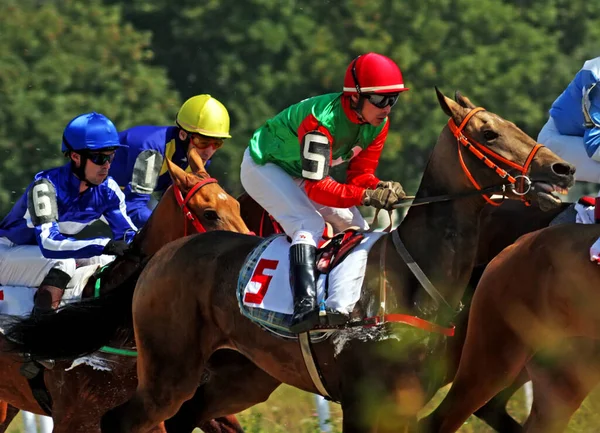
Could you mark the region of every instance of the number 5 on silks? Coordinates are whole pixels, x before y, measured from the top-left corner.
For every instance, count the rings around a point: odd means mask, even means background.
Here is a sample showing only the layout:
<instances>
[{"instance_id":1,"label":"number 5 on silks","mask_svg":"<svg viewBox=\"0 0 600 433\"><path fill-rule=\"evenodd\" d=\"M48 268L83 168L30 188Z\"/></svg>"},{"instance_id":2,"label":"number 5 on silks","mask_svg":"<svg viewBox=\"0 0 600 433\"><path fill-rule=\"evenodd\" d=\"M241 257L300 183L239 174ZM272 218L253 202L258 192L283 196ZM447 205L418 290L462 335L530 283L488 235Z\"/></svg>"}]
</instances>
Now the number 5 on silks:
<instances>
[{"instance_id":1,"label":"number 5 on silks","mask_svg":"<svg viewBox=\"0 0 600 433\"><path fill-rule=\"evenodd\" d=\"M319 181L325 178L328 174L331 148L329 140L325 134L317 131L311 131L304 136L302 146L302 177L307 179Z\"/></svg>"},{"instance_id":2,"label":"number 5 on silks","mask_svg":"<svg viewBox=\"0 0 600 433\"><path fill-rule=\"evenodd\" d=\"M48 179L38 179L33 185L28 194L28 210L30 214L33 225L38 226L46 223L58 221L58 217L56 197L56 192L53 184Z\"/></svg>"}]
</instances>

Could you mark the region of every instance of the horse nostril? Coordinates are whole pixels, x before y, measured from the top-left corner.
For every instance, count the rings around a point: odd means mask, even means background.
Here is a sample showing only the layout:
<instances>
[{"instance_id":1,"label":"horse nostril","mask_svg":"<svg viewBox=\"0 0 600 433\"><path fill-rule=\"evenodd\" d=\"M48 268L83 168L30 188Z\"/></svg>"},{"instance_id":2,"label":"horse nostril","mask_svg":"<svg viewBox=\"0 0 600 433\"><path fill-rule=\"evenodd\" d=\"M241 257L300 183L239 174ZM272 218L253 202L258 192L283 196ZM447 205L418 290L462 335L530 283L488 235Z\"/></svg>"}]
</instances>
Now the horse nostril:
<instances>
[{"instance_id":1,"label":"horse nostril","mask_svg":"<svg viewBox=\"0 0 600 433\"><path fill-rule=\"evenodd\" d=\"M575 172L575 166L571 164L567 163L554 163L551 167L552 170L555 174L563 176L569 175L573 175Z\"/></svg>"}]
</instances>

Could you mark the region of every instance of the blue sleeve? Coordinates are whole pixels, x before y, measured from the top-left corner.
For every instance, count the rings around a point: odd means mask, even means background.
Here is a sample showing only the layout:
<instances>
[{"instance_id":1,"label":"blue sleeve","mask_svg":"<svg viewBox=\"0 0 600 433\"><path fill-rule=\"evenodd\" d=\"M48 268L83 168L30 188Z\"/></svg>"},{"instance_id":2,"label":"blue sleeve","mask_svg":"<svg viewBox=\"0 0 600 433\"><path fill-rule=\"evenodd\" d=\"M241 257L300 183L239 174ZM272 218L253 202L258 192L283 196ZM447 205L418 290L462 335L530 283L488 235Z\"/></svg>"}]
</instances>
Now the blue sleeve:
<instances>
[{"instance_id":1,"label":"blue sleeve","mask_svg":"<svg viewBox=\"0 0 600 433\"><path fill-rule=\"evenodd\" d=\"M147 194L141 194L131 191L131 185L126 185L124 192L127 209L127 213L136 227L140 228L144 226L152 214L152 210L148 206L151 195Z\"/></svg>"},{"instance_id":2,"label":"blue sleeve","mask_svg":"<svg viewBox=\"0 0 600 433\"><path fill-rule=\"evenodd\" d=\"M596 161L600 161L600 86L595 86L589 94L589 106L588 110L589 116L594 126L585 129L584 136L584 145L589 157Z\"/></svg>"},{"instance_id":3,"label":"blue sleeve","mask_svg":"<svg viewBox=\"0 0 600 433\"><path fill-rule=\"evenodd\" d=\"M114 180L109 178L108 183L107 184L112 193L108 193L107 206L104 215L113 233L115 239L130 242L133 238L137 231L137 228L128 215L125 196Z\"/></svg>"},{"instance_id":4,"label":"blue sleeve","mask_svg":"<svg viewBox=\"0 0 600 433\"><path fill-rule=\"evenodd\" d=\"M49 222L35 227L36 238L39 246L44 257L54 259L89 258L101 255L104 248L110 239L106 238L99 238L80 240L64 236L60 231L57 222Z\"/></svg>"},{"instance_id":5,"label":"blue sleeve","mask_svg":"<svg viewBox=\"0 0 600 433\"><path fill-rule=\"evenodd\" d=\"M28 207L37 242L44 257L53 259L88 258L101 255L103 250L109 239L105 238L99 238L79 240L64 235L60 232L58 217L57 193L53 182L47 177L36 179L33 188L28 191Z\"/></svg>"}]
</instances>

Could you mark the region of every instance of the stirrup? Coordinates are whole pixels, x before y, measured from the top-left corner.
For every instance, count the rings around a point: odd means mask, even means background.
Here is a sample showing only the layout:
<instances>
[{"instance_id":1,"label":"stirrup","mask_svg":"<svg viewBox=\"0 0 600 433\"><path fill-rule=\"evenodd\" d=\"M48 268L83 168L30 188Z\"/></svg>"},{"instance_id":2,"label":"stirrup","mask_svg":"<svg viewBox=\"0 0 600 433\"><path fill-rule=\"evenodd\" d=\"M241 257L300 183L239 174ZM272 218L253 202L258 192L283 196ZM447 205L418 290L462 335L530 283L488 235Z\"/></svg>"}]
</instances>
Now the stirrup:
<instances>
[{"instance_id":1,"label":"stirrup","mask_svg":"<svg viewBox=\"0 0 600 433\"><path fill-rule=\"evenodd\" d=\"M319 321L319 312L317 308L314 309L293 317L292 322L289 328L290 332L297 334L307 332L313 329L318 325ZM297 319L295 318L300 317Z\"/></svg>"},{"instance_id":2,"label":"stirrup","mask_svg":"<svg viewBox=\"0 0 600 433\"><path fill-rule=\"evenodd\" d=\"M345 325L350 319L350 315L328 308L325 310L326 316L327 324L334 327L341 326Z\"/></svg>"}]
</instances>

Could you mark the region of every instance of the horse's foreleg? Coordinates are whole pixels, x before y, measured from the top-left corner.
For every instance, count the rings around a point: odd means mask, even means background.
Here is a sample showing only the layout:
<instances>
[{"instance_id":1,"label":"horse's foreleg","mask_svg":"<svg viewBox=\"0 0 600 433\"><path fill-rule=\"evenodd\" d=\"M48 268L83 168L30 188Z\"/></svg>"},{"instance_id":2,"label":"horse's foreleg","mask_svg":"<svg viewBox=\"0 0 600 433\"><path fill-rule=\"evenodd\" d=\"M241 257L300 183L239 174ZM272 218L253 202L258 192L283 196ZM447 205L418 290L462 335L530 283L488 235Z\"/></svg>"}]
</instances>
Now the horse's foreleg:
<instances>
[{"instance_id":1,"label":"horse's foreleg","mask_svg":"<svg viewBox=\"0 0 600 433\"><path fill-rule=\"evenodd\" d=\"M150 297L141 299L140 311L136 312L136 302L134 298L134 327L138 353L137 365L138 385L134 394L126 403L106 413L101 420L101 432L106 433L144 433L165 420L174 416L184 402L192 397L201 381L202 373L208 360L214 349L215 342L214 338L218 338L218 330L210 328L195 312L195 304L182 302L172 308L181 312L180 316L172 314L168 307L158 310L145 302L152 302Z\"/></svg>"},{"instance_id":2,"label":"horse's foreleg","mask_svg":"<svg viewBox=\"0 0 600 433\"><path fill-rule=\"evenodd\" d=\"M257 367L245 357L237 352L230 350L219 350L210 357L208 368L207 381L199 387L193 398L185 402L175 416L166 422L167 432L172 433L186 433L195 427L199 427L207 433L216 433L243 432L239 424L235 425L229 421L216 419L217 423L207 423L208 420L228 414L238 413L255 405L265 401L281 383Z\"/></svg>"},{"instance_id":3,"label":"horse's foreleg","mask_svg":"<svg viewBox=\"0 0 600 433\"><path fill-rule=\"evenodd\" d=\"M523 426L516 421L513 417L508 414L506 407L509 400L522 385L529 380L529 376L524 368L512 385L502 391L475 412L474 415L486 422L491 427L498 432L507 433L520 433L524 432Z\"/></svg>"},{"instance_id":4,"label":"horse's foreleg","mask_svg":"<svg viewBox=\"0 0 600 433\"><path fill-rule=\"evenodd\" d=\"M534 399L531 414L525 424L524 430L528 433L559 433L565 431L572 415L580 406L583 401L600 380L597 372L592 372L588 369L579 369L577 365L568 364L568 368L558 370L550 369L532 363L527 366L532 378L534 391Z\"/></svg>"},{"instance_id":5,"label":"horse's foreleg","mask_svg":"<svg viewBox=\"0 0 600 433\"><path fill-rule=\"evenodd\" d=\"M466 341L458 370L449 393L437 409L421 422L422 431L445 433L456 432L468 418L487 401L513 382L526 363L529 352L521 338L503 319L495 307L488 304L471 310L471 317Z\"/></svg>"}]
</instances>

